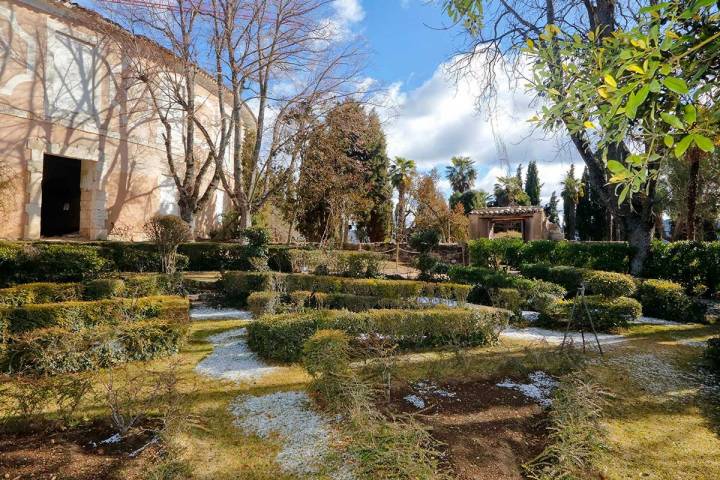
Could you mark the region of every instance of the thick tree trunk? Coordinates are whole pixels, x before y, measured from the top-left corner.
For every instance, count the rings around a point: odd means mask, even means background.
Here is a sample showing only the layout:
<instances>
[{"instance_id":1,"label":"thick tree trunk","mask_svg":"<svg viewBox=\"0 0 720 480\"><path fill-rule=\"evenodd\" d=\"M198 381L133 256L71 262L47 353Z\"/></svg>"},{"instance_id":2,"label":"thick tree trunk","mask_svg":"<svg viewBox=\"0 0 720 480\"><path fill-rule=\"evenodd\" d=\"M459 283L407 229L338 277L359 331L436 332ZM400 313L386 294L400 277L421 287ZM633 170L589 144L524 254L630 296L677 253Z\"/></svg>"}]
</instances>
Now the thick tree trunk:
<instances>
[{"instance_id":1,"label":"thick tree trunk","mask_svg":"<svg viewBox=\"0 0 720 480\"><path fill-rule=\"evenodd\" d=\"M649 253L654 233L654 220L647 221L641 217L636 215L622 216L623 225L629 245L634 248L634 254L630 263L630 273L636 276L642 275L644 263Z\"/></svg>"},{"instance_id":2,"label":"thick tree trunk","mask_svg":"<svg viewBox=\"0 0 720 480\"><path fill-rule=\"evenodd\" d=\"M686 236L687 240L696 240L697 232L697 215L696 213L698 189L698 182L700 166L700 151L698 147L693 147L688 151L689 173L687 192L687 213Z\"/></svg>"}]
</instances>

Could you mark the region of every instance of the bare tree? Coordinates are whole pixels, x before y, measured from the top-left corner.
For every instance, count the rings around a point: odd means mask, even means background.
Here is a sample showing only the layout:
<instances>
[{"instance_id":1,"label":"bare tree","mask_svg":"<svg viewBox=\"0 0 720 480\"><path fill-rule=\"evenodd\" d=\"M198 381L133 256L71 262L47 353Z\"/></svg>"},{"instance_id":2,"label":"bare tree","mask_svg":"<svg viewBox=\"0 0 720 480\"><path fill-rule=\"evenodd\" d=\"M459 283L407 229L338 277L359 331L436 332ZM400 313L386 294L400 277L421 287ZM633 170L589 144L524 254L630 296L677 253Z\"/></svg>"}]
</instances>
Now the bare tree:
<instances>
[{"instance_id":1,"label":"bare tree","mask_svg":"<svg viewBox=\"0 0 720 480\"><path fill-rule=\"evenodd\" d=\"M278 190L289 182L297 170L303 145L320 117L324 116L339 100L357 92L356 82L359 78L361 50L355 43L338 40L331 24L327 22L327 0L211 0L215 73L218 96L227 87L231 99L228 103L232 105L230 113L220 112L223 119L220 136L214 139L211 131L201 129L216 158L221 182L238 214L241 228L249 226L252 214L262 207ZM255 131L248 134L242 118L242 108L249 102L256 105L257 122ZM243 138L251 143L243 148Z\"/></svg>"}]
</instances>

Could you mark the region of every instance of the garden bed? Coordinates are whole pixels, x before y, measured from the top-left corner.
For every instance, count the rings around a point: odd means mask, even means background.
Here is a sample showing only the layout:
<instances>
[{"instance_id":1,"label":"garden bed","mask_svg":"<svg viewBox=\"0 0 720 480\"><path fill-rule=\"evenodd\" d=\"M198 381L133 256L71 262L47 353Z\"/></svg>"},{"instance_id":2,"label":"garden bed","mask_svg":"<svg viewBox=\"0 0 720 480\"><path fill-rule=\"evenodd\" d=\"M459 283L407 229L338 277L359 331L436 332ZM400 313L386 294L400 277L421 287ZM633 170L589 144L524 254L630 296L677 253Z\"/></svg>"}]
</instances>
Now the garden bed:
<instances>
[{"instance_id":1,"label":"garden bed","mask_svg":"<svg viewBox=\"0 0 720 480\"><path fill-rule=\"evenodd\" d=\"M439 389L446 394L435 395L431 393L422 396L426 404L418 418L422 423L431 428L432 436L444 444L445 460L454 477L460 480L522 479L521 465L538 455L546 446L545 410L520 392L495 385L501 380L485 380L440 384ZM379 405L388 413L417 413L419 409L404 398L410 395L419 395L416 387L405 386L393 389L390 403Z\"/></svg>"}]
</instances>

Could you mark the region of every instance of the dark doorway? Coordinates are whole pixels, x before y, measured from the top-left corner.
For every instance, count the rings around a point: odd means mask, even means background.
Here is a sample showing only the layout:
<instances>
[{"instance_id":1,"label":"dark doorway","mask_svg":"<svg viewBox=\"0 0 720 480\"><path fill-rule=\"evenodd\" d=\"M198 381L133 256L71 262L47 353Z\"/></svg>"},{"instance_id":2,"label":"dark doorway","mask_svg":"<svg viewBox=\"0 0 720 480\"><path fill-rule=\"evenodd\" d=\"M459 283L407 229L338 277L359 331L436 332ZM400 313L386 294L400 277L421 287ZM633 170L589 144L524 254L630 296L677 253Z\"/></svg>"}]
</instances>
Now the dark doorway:
<instances>
[{"instance_id":1,"label":"dark doorway","mask_svg":"<svg viewBox=\"0 0 720 480\"><path fill-rule=\"evenodd\" d=\"M52 155L45 155L43 164L41 219L41 236L48 237L78 233L80 229L80 193L81 161Z\"/></svg>"}]
</instances>

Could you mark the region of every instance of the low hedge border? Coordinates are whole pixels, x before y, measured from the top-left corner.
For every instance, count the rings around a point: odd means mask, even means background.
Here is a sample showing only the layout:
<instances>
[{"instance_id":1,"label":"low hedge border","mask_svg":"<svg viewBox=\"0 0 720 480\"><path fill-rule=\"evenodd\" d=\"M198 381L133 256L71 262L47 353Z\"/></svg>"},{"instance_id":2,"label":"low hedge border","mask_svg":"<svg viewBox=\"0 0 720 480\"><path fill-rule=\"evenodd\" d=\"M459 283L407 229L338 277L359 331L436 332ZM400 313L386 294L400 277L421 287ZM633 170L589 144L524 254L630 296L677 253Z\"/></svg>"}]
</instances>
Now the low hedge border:
<instances>
[{"instance_id":1,"label":"low hedge border","mask_svg":"<svg viewBox=\"0 0 720 480\"><path fill-rule=\"evenodd\" d=\"M618 327L625 327L632 321L637 319L642 313L642 306L638 301L632 298L624 297L613 298L597 295L584 297L596 329L605 332ZM541 313L539 323L554 327L565 326L571 315L575 299L557 301ZM590 331L590 325L584 308L575 308L575 326L583 325L586 331Z\"/></svg>"},{"instance_id":2,"label":"low hedge border","mask_svg":"<svg viewBox=\"0 0 720 480\"><path fill-rule=\"evenodd\" d=\"M614 272L587 269L568 266L555 266L545 263L537 264L524 264L519 267L523 276L555 283L560 285L572 294L585 282L587 288L586 293L592 295L603 295L609 297L625 296L630 297L634 295L636 290L636 281L631 275Z\"/></svg>"},{"instance_id":3,"label":"low hedge border","mask_svg":"<svg viewBox=\"0 0 720 480\"><path fill-rule=\"evenodd\" d=\"M373 278L379 275L381 263L385 256L377 252L363 251L329 250L292 248L274 250L269 260L270 269L286 273L316 273L320 272L324 275L338 275L359 278Z\"/></svg>"},{"instance_id":4,"label":"low hedge border","mask_svg":"<svg viewBox=\"0 0 720 480\"><path fill-rule=\"evenodd\" d=\"M120 324L113 326L101 326L75 331L57 327L39 329L16 336L6 347L2 362L2 370L12 372L32 371L42 374L53 374L70 373L109 367L118 364L139 360L149 360L177 353L187 332L188 324L174 321L141 321Z\"/></svg>"},{"instance_id":5,"label":"low hedge border","mask_svg":"<svg viewBox=\"0 0 720 480\"><path fill-rule=\"evenodd\" d=\"M364 296L340 293L330 293L303 291L294 291L286 294L270 291L262 291L249 294L247 301L248 310L256 317L263 315L299 311L305 308L333 309L344 309L356 312L374 309L422 308L424 306L416 301L408 299L393 299L371 296ZM428 303L428 307L433 306Z\"/></svg>"},{"instance_id":6,"label":"low hedge border","mask_svg":"<svg viewBox=\"0 0 720 480\"><path fill-rule=\"evenodd\" d=\"M116 278L101 278L82 283L77 282L71 283L36 282L0 289L0 306L22 306L28 304L40 304L72 301L93 300L127 297L142 297L164 295L172 295L184 293L183 279L181 274L168 275L164 274L126 274Z\"/></svg>"},{"instance_id":7,"label":"low hedge border","mask_svg":"<svg viewBox=\"0 0 720 480\"><path fill-rule=\"evenodd\" d=\"M262 291L277 291L282 292L309 291L327 293L340 293L371 297L380 297L388 299L412 299L422 297L453 299L459 302L465 302L471 288L467 285L451 283L435 283L405 280L355 279L351 278L298 274L286 274L274 272L225 272L220 281L221 290L228 301L241 304L245 304L249 295L253 292Z\"/></svg>"},{"instance_id":8,"label":"low hedge border","mask_svg":"<svg viewBox=\"0 0 720 480\"><path fill-rule=\"evenodd\" d=\"M125 320L135 321L151 319L165 320L183 323L188 321L189 301L185 298L170 296L154 296L135 299L110 299L94 301L77 301L41 304L32 304L16 307L8 307L0 308L0 329L3 333L3 338L32 330L53 327L57 327L75 331L103 324L118 324Z\"/></svg>"},{"instance_id":9,"label":"low hedge border","mask_svg":"<svg viewBox=\"0 0 720 480\"><path fill-rule=\"evenodd\" d=\"M343 331L352 337L370 334L378 334L392 337L403 348L431 347L456 345L471 346L491 344L497 340L500 332L507 324L511 315L510 311L489 307L477 307L472 309L456 308L431 308L416 310L390 310L386 309L355 312L340 310L318 310L297 314L267 315L248 325L248 345L263 358L286 362L298 362L301 358L305 341L320 329L335 329Z\"/></svg>"}]
</instances>

